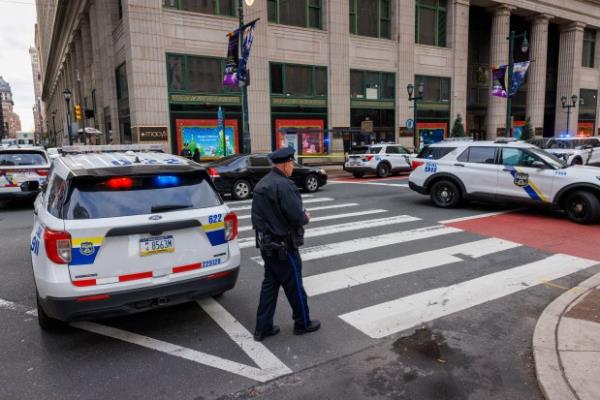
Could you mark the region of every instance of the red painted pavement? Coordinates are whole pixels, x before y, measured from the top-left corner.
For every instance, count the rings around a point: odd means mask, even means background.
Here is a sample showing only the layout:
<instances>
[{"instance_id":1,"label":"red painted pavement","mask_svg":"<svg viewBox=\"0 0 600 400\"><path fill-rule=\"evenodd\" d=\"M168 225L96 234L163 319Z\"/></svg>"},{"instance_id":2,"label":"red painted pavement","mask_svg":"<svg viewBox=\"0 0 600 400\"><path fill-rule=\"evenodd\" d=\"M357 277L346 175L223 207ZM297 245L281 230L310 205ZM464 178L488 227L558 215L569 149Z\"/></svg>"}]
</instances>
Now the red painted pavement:
<instances>
[{"instance_id":1,"label":"red painted pavement","mask_svg":"<svg viewBox=\"0 0 600 400\"><path fill-rule=\"evenodd\" d=\"M551 253L561 253L600 261L600 225L580 225L571 222L559 214L527 212L517 212L447 224L460 229L485 236L496 237L515 242Z\"/></svg>"}]
</instances>

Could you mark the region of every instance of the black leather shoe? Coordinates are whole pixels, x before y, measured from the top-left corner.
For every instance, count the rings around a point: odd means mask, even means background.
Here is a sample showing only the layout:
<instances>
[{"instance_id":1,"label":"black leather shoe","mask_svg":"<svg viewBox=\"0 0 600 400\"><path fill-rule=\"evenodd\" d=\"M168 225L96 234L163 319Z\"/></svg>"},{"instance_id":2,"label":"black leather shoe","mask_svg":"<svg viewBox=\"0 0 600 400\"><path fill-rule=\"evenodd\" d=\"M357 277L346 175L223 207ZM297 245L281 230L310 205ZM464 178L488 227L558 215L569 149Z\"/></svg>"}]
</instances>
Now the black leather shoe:
<instances>
[{"instance_id":1,"label":"black leather shoe","mask_svg":"<svg viewBox=\"0 0 600 400\"><path fill-rule=\"evenodd\" d=\"M280 327L275 325L271 328L271 329L264 332L259 332L255 331L254 336L254 340L259 342L263 340L264 338L276 335L280 332Z\"/></svg>"},{"instance_id":2,"label":"black leather shoe","mask_svg":"<svg viewBox=\"0 0 600 400\"><path fill-rule=\"evenodd\" d=\"M306 327L298 325L294 325L294 334L296 335L300 335L317 331L321 326L321 324L319 320L310 320L307 326Z\"/></svg>"}]
</instances>

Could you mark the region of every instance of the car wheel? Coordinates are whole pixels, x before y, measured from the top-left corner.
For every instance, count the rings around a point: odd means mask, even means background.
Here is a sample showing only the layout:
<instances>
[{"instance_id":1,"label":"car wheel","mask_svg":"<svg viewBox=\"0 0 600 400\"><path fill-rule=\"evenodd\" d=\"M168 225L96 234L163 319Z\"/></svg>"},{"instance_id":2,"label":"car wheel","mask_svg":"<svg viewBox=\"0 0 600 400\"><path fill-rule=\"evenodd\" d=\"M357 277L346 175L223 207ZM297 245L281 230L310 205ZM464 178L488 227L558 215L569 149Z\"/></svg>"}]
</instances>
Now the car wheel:
<instances>
[{"instance_id":1,"label":"car wheel","mask_svg":"<svg viewBox=\"0 0 600 400\"><path fill-rule=\"evenodd\" d=\"M232 189L232 195L234 199L239 200L243 200L249 198L251 194L251 185L247 180L241 179L235 182Z\"/></svg>"},{"instance_id":2,"label":"car wheel","mask_svg":"<svg viewBox=\"0 0 600 400\"><path fill-rule=\"evenodd\" d=\"M318 191L319 187L319 182L317 176L313 174L309 174L305 179L304 188L307 192L314 192Z\"/></svg>"},{"instance_id":3,"label":"car wheel","mask_svg":"<svg viewBox=\"0 0 600 400\"><path fill-rule=\"evenodd\" d=\"M577 157L572 161L571 165L582 165L583 163L582 159L578 157Z\"/></svg>"},{"instance_id":4,"label":"car wheel","mask_svg":"<svg viewBox=\"0 0 600 400\"><path fill-rule=\"evenodd\" d=\"M355 178L362 178L364 175L364 173L362 172L354 172L353 175Z\"/></svg>"},{"instance_id":5,"label":"car wheel","mask_svg":"<svg viewBox=\"0 0 600 400\"><path fill-rule=\"evenodd\" d=\"M52 318L47 315L43 309L40 304L39 297L36 292L37 309L37 313L38 323L42 330L49 331L63 329L68 325L65 322Z\"/></svg>"},{"instance_id":6,"label":"car wheel","mask_svg":"<svg viewBox=\"0 0 600 400\"><path fill-rule=\"evenodd\" d=\"M565 210L568 217L571 221L582 224L591 224L597 221L600 217L600 200L593 194L589 192L578 191L568 196L568 197L565 203Z\"/></svg>"},{"instance_id":7,"label":"car wheel","mask_svg":"<svg viewBox=\"0 0 600 400\"><path fill-rule=\"evenodd\" d=\"M390 172L390 168L388 164L384 162L382 163L380 163L377 168L377 176L380 178L384 178L388 176Z\"/></svg>"},{"instance_id":8,"label":"car wheel","mask_svg":"<svg viewBox=\"0 0 600 400\"><path fill-rule=\"evenodd\" d=\"M440 180L442 181L435 182L431 188L430 194L432 202L438 207L443 208L451 208L456 207L459 203L461 198L461 194L456 184L448 180Z\"/></svg>"}]
</instances>

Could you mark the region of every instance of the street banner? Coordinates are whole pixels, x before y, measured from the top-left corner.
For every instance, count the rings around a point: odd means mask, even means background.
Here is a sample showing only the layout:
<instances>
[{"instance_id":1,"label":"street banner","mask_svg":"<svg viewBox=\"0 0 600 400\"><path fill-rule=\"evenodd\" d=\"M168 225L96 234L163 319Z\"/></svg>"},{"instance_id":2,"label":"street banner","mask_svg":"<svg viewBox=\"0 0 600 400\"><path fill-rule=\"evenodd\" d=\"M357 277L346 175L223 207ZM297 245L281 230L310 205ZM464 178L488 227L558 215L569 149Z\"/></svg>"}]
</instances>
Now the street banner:
<instances>
[{"instance_id":1,"label":"street banner","mask_svg":"<svg viewBox=\"0 0 600 400\"><path fill-rule=\"evenodd\" d=\"M238 79L240 87L249 85L249 72L247 66L249 58L250 52L254 37L254 31L256 22L253 22L245 27L242 38L242 52L241 57L239 62L238 75Z\"/></svg>"},{"instance_id":2,"label":"street banner","mask_svg":"<svg viewBox=\"0 0 600 400\"><path fill-rule=\"evenodd\" d=\"M223 81L223 86L238 86L239 84L238 78L239 60L239 30L235 30L235 31L228 34L229 39L227 57L226 64L224 72Z\"/></svg>"},{"instance_id":3,"label":"street banner","mask_svg":"<svg viewBox=\"0 0 600 400\"><path fill-rule=\"evenodd\" d=\"M492 68L492 75L493 83L492 92L492 96L507 98L506 85L506 75L507 65L500 65Z\"/></svg>"},{"instance_id":4,"label":"street banner","mask_svg":"<svg viewBox=\"0 0 600 400\"><path fill-rule=\"evenodd\" d=\"M492 96L507 98L507 75L508 65L500 65L492 68L492 80L493 78ZM530 61L526 61L513 64L513 71L511 80L510 97L513 97L517 92L524 82L530 63Z\"/></svg>"}]
</instances>

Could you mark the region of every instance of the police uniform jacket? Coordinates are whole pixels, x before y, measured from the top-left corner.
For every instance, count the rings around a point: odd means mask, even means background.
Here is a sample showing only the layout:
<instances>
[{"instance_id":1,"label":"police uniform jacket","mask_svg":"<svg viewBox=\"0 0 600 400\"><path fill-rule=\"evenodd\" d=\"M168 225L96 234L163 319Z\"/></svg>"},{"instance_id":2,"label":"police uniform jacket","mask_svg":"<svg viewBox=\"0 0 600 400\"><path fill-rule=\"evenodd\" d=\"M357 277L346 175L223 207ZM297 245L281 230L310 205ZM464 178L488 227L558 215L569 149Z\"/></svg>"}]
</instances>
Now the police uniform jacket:
<instances>
[{"instance_id":1,"label":"police uniform jacket","mask_svg":"<svg viewBox=\"0 0 600 400\"><path fill-rule=\"evenodd\" d=\"M251 215L253 228L259 233L271 235L274 241L284 241L289 240L296 248L303 244L304 227L309 221L303 208L300 192L294 182L278 169L273 168L265 177L261 179L254 189Z\"/></svg>"}]
</instances>

